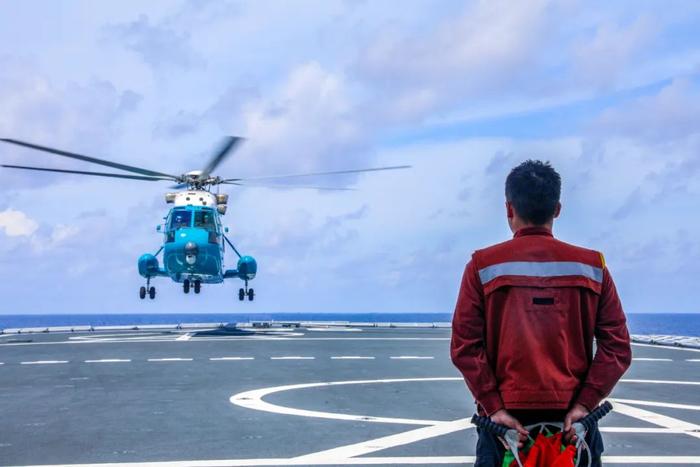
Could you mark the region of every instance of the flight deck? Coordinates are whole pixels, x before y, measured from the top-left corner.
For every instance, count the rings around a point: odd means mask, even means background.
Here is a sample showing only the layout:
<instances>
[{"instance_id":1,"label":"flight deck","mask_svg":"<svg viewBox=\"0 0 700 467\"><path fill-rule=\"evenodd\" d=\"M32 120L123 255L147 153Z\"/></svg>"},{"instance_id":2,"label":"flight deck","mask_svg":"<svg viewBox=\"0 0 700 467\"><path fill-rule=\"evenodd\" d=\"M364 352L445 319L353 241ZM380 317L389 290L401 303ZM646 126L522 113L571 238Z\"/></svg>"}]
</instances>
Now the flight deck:
<instances>
[{"instance_id":1,"label":"flight deck","mask_svg":"<svg viewBox=\"0 0 700 467\"><path fill-rule=\"evenodd\" d=\"M130 329L0 334L0 465L79 465L90 464L168 466L371 465L472 465L477 434L469 422L475 407L463 381L449 359L449 328L334 326L310 324L284 327L274 326L237 329L204 326L192 329ZM700 465L700 350L635 343L633 364L610 397L616 409L600 423L606 446L604 463L626 465Z\"/></svg>"}]
</instances>

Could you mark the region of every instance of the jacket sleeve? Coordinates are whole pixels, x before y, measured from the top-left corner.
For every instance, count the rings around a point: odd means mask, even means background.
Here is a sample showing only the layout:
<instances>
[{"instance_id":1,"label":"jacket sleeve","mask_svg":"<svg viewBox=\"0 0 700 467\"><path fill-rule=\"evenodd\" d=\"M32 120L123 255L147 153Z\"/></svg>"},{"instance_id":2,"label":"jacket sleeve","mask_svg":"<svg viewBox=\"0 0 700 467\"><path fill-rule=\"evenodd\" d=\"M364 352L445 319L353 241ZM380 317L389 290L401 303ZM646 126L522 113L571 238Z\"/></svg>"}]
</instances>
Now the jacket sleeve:
<instances>
[{"instance_id":1,"label":"jacket sleeve","mask_svg":"<svg viewBox=\"0 0 700 467\"><path fill-rule=\"evenodd\" d=\"M590 410L594 409L611 391L630 365L632 356L630 339L622 306L613 281L608 269L604 267L601 295L597 312L595 329L596 345L596 352L583 385L576 401Z\"/></svg>"},{"instance_id":2,"label":"jacket sleeve","mask_svg":"<svg viewBox=\"0 0 700 467\"><path fill-rule=\"evenodd\" d=\"M497 382L487 358L485 348L484 298L482 285L478 276L477 268L472 259L467 265L463 276L452 324L451 357L454 364L461 372L469 389L479 405L483 408L488 416L504 407L498 388Z\"/></svg>"}]
</instances>

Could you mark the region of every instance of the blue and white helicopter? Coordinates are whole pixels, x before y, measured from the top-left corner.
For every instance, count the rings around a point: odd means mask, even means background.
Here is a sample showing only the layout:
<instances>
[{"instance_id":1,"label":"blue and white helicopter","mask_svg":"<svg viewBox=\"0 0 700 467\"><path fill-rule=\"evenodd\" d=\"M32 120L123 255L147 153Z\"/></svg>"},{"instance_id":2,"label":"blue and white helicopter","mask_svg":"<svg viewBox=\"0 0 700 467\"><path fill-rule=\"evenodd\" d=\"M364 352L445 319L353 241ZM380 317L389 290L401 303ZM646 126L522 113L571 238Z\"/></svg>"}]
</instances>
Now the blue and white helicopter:
<instances>
[{"instance_id":1,"label":"blue and white helicopter","mask_svg":"<svg viewBox=\"0 0 700 467\"><path fill-rule=\"evenodd\" d=\"M238 299L254 301L255 293L254 288L248 288L249 281L255 278L257 271L257 262L252 256L242 255L226 235L228 228L222 226L221 217L227 212L228 194L210 192L212 188L222 185L249 186L264 186L280 188L309 188L323 190L349 190L344 188L290 185L281 185L273 182L314 176L347 174L407 168L411 166L395 166L252 178L223 178L213 175L214 170L239 146L243 138L226 137L203 170L191 171L178 176L83 155L13 139L0 139L4 142L121 170L129 173L109 173L11 165L0 165L7 168L86 175L145 181L167 181L177 183L172 188L180 191L165 193L166 203L173 204L163 224L157 226L157 231L163 233L163 244L155 254L144 254L138 260L138 273L146 279L146 284L139 289L139 298L144 299L147 295L154 300L157 290L150 283L154 277L168 277L175 282L183 284L183 291L187 294L192 288L195 294L200 294L202 284L221 284L225 279L236 278L244 281L244 286L238 290ZM236 269L225 269L224 258L226 244L238 256ZM157 256L162 252L162 268Z\"/></svg>"}]
</instances>

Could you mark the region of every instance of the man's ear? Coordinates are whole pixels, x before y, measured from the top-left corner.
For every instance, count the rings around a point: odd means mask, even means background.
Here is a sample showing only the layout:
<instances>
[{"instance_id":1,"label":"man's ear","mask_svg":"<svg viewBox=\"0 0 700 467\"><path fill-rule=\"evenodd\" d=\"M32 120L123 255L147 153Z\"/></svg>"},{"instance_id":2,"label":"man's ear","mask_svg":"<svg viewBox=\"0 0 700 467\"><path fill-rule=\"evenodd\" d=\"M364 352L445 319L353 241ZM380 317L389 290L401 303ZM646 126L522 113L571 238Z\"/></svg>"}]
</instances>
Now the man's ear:
<instances>
[{"instance_id":1,"label":"man's ear","mask_svg":"<svg viewBox=\"0 0 700 467\"><path fill-rule=\"evenodd\" d=\"M560 214L561 210L561 206L562 207L560 202L558 202L555 209L554 216L552 217L557 218L558 218Z\"/></svg>"},{"instance_id":2,"label":"man's ear","mask_svg":"<svg viewBox=\"0 0 700 467\"><path fill-rule=\"evenodd\" d=\"M512 204L508 201L506 201L506 205L507 217L509 219L513 219L514 217L514 210Z\"/></svg>"}]
</instances>

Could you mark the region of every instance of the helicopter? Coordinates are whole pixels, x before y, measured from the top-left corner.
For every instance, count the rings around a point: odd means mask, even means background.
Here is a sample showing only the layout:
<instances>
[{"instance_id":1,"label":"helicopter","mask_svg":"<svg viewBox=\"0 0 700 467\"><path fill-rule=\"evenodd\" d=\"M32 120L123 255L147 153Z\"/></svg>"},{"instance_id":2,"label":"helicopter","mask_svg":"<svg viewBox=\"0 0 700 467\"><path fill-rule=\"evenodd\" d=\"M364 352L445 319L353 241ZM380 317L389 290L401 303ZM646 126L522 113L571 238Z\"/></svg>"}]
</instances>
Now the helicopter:
<instances>
[{"instance_id":1,"label":"helicopter","mask_svg":"<svg viewBox=\"0 0 700 467\"><path fill-rule=\"evenodd\" d=\"M199 294L203 284L219 284L228 279L241 279L245 285L238 290L239 301L254 301L255 291L247 286L257 275L257 262L252 256L242 255L226 234L230 230L223 226L221 217L226 214L229 196L218 191L221 185L285 188L304 188L322 190L352 190L348 188L293 185L282 185L274 182L316 176L350 174L411 168L407 165L247 178L225 178L213 175L216 168L240 146L244 139L236 136L229 136L224 138L203 169L186 172L179 176L79 154L15 139L0 138L2 142L117 169L128 173L111 173L1 164L5 168L95 176L144 181L166 181L176 183L169 187L174 191L165 193L165 202L172 205L162 224L155 229L163 235L162 245L156 252L141 255L137 262L138 273L145 279L145 284L139 288L139 297L143 300L148 296L152 301L156 296L156 289L150 282L157 277L169 277L173 282L181 283L183 292ZM237 257L236 269L226 269L223 264L227 244ZM162 253L162 266L157 258Z\"/></svg>"}]
</instances>

